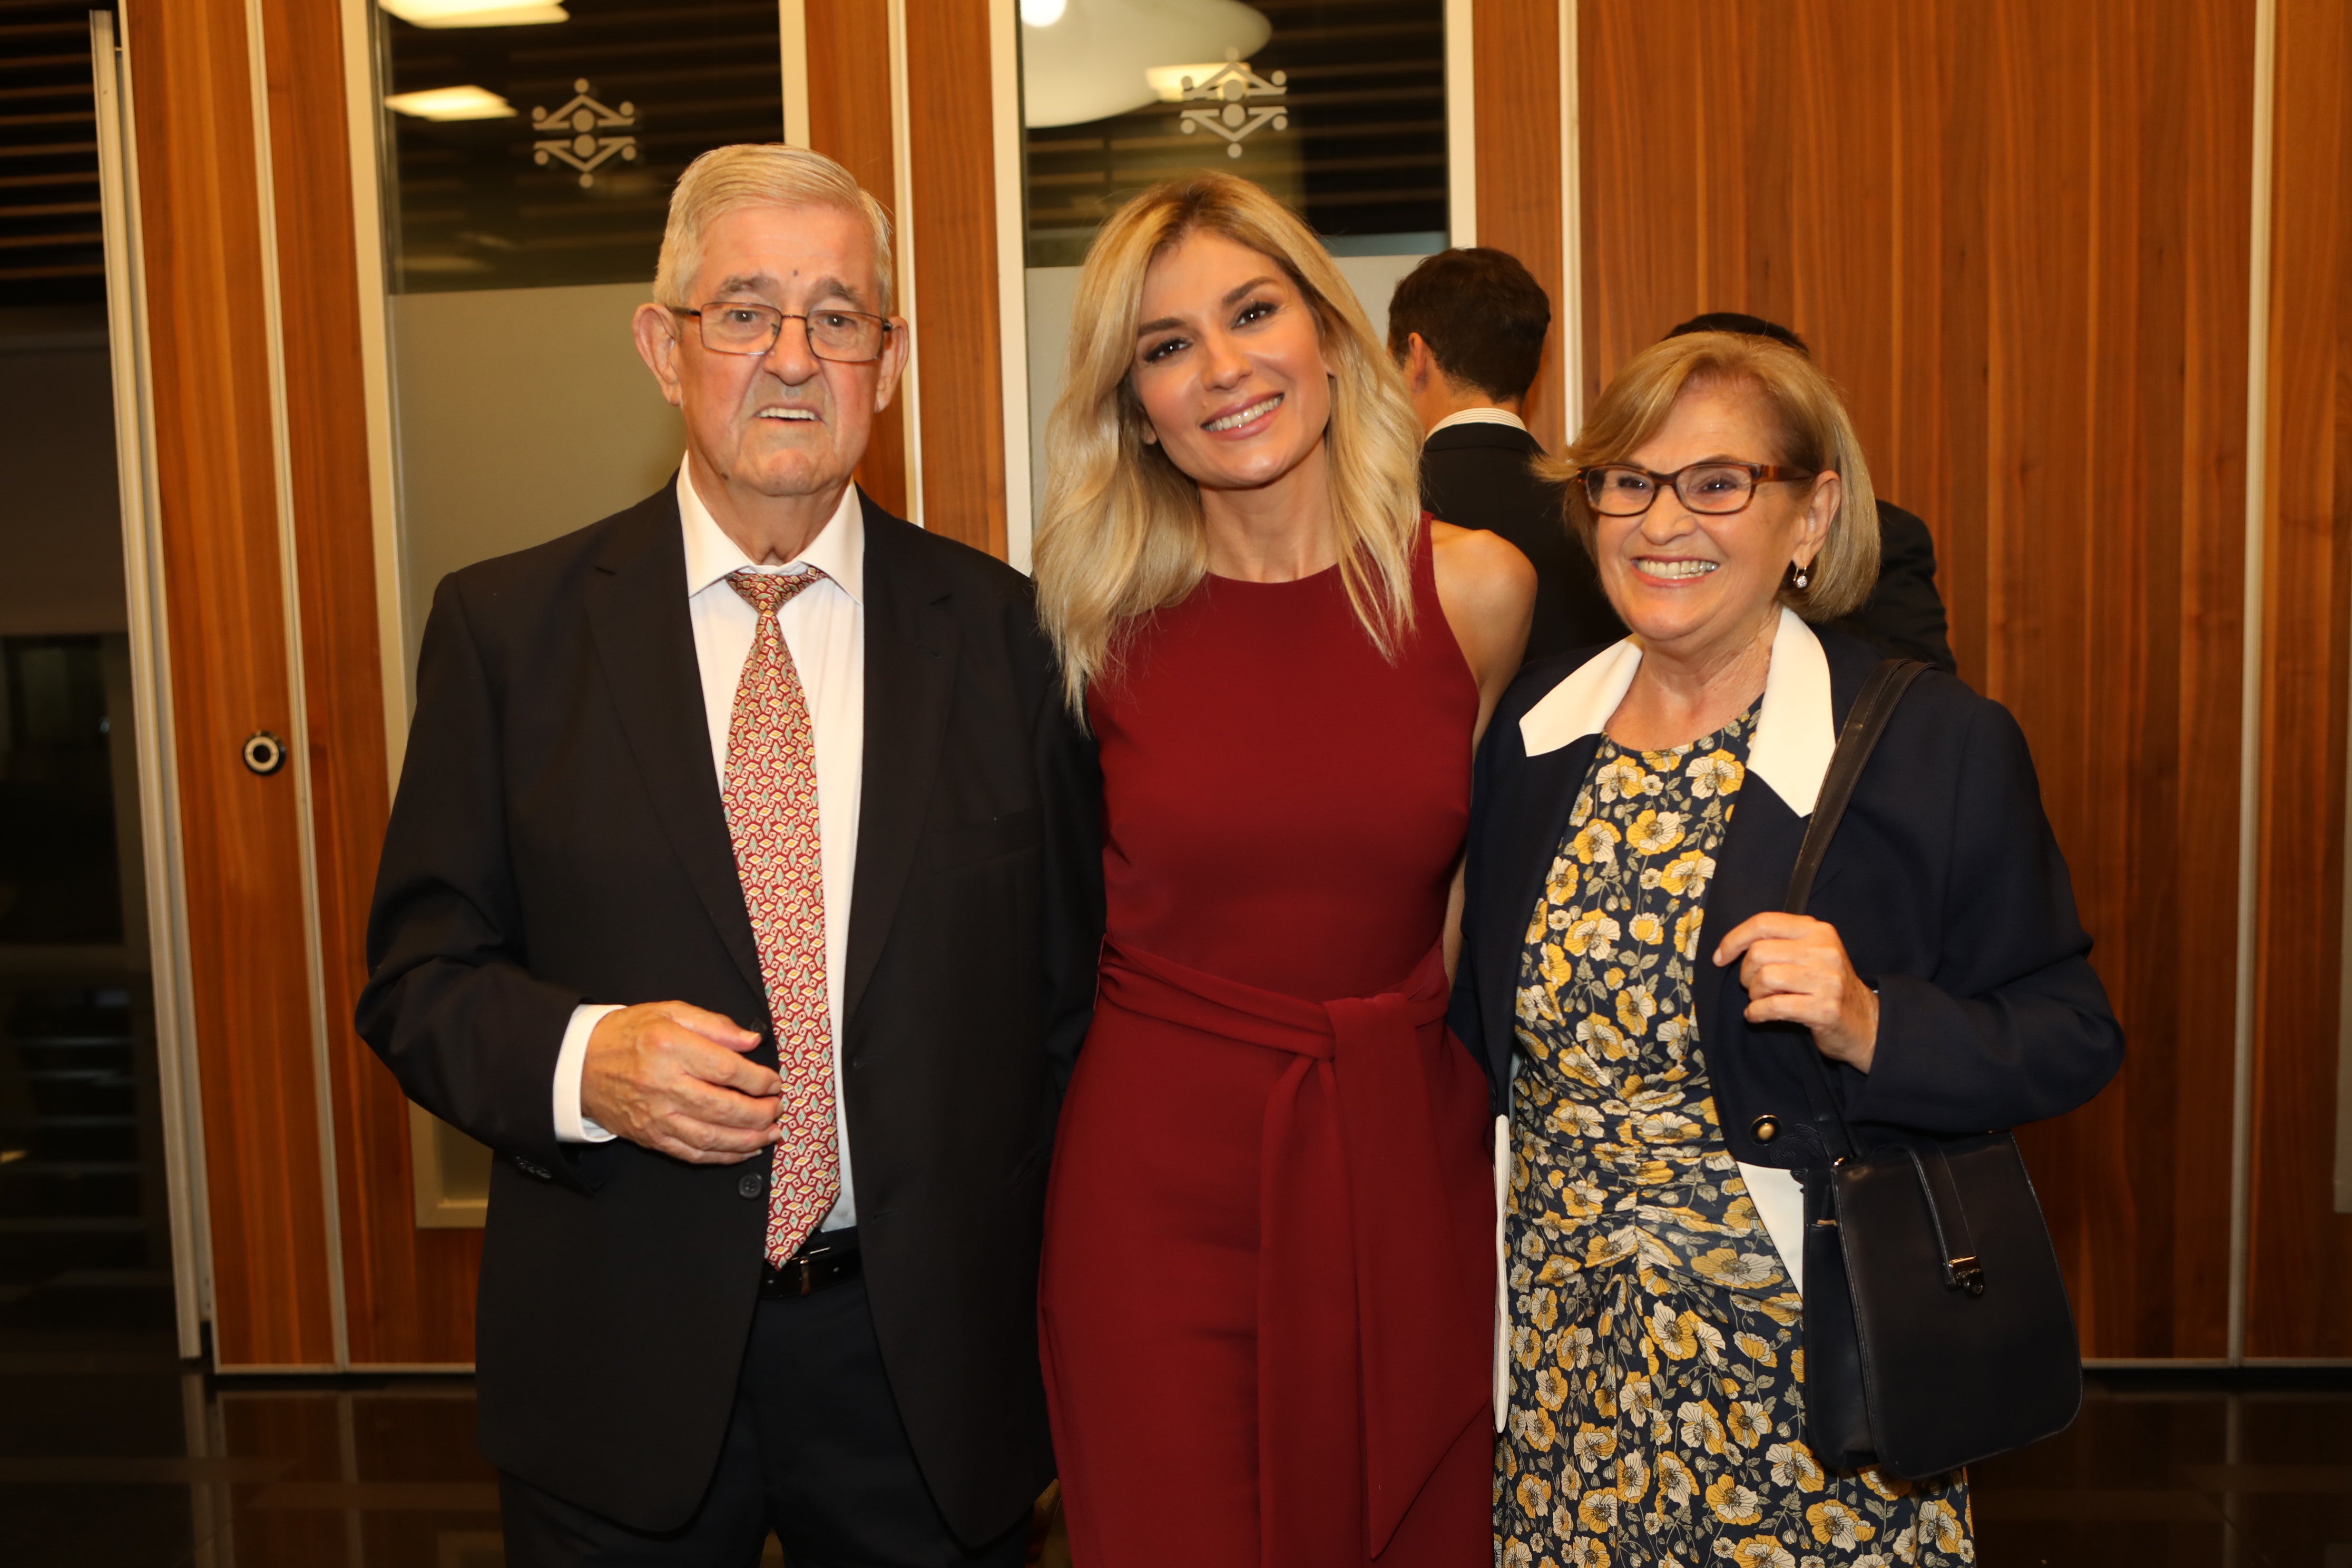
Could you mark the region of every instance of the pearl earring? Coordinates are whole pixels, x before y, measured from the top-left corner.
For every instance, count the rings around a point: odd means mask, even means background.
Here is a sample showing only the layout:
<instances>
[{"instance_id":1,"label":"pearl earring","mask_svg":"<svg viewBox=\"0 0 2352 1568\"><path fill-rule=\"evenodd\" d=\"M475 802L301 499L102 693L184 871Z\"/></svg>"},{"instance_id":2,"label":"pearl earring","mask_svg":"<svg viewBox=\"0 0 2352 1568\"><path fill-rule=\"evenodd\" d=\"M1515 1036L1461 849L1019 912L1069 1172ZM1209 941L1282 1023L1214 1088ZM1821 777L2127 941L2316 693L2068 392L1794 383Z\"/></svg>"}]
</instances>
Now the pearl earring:
<instances>
[{"instance_id":1,"label":"pearl earring","mask_svg":"<svg viewBox=\"0 0 2352 1568\"><path fill-rule=\"evenodd\" d=\"M1801 590L1808 586L1810 580L1808 569L1802 564L1796 566L1793 581L1795 587Z\"/></svg>"}]
</instances>

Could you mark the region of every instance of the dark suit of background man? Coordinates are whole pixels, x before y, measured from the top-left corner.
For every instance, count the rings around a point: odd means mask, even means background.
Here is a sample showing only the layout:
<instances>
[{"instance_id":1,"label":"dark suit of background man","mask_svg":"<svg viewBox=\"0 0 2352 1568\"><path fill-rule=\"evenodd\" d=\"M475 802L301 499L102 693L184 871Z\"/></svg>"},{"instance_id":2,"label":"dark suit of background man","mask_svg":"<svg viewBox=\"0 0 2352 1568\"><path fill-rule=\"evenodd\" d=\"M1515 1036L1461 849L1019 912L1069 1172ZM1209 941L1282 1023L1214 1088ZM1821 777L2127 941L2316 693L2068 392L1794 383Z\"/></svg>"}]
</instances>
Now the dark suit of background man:
<instances>
[{"instance_id":1,"label":"dark suit of background man","mask_svg":"<svg viewBox=\"0 0 2352 1568\"><path fill-rule=\"evenodd\" d=\"M377 886L360 1028L417 1102L496 1150L478 1312L479 1441L500 1472L509 1563L751 1564L772 1529L795 1568L1021 1563L1031 1504L1054 1473L1034 1342L1043 1190L1058 1099L1090 1006L1099 921L1090 763L1064 709L1024 578L993 560L887 515L850 483L906 358L906 323L892 317L887 217L836 164L794 148L732 147L705 155L679 181L654 294L634 320L637 347L685 422L688 451L672 485L576 534L457 573L439 585L420 656L415 721Z\"/></svg>"},{"instance_id":2,"label":"dark suit of background man","mask_svg":"<svg viewBox=\"0 0 2352 1568\"><path fill-rule=\"evenodd\" d=\"M1526 397L1536 378L1552 311L1549 296L1514 256L1490 247L1454 248L1428 258L1399 282L1390 304L1389 338L1424 429L1423 503L1444 521L1501 533L1528 555L1538 570L1538 589L1527 660L1620 639L1626 631L1606 601L1590 556L1566 528L1563 493L1535 476L1530 463L1542 450L1523 421ZM1880 502L1882 557L1879 581L1863 608L1838 624L1893 655L1915 658L1956 673L1935 578L1934 542L1923 521L1898 507ZM1696 331L1731 331L1771 336L1806 353L1793 332L1756 317L1717 312L1681 324L1669 336Z\"/></svg>"}]
</instances>

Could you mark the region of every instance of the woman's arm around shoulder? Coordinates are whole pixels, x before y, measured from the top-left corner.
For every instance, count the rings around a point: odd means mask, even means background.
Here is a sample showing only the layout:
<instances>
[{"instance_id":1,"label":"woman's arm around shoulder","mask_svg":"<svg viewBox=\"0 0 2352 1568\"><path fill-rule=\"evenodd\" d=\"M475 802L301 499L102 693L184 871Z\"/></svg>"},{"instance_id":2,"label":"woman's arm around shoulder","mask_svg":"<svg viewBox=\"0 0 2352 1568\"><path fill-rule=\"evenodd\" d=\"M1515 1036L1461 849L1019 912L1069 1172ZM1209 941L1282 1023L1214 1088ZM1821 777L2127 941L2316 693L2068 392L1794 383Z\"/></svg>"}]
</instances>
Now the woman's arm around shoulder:
<instances>
[{"instance_id":1,"label":"woman's arm around shoulder","mask_svg":"<svg viewBox=\"0 0 2352 1568\"><path fill-rule=\"evenodd\" d=\"M1479 686L1481 699L1476 734L1482 736L1500 698L1520 667L1531 625L1537 581L1535 570L1525 555L1499 534L1433 521L1430 524L1436 589L1445 618Z\"/></svg>"}]
</instances>

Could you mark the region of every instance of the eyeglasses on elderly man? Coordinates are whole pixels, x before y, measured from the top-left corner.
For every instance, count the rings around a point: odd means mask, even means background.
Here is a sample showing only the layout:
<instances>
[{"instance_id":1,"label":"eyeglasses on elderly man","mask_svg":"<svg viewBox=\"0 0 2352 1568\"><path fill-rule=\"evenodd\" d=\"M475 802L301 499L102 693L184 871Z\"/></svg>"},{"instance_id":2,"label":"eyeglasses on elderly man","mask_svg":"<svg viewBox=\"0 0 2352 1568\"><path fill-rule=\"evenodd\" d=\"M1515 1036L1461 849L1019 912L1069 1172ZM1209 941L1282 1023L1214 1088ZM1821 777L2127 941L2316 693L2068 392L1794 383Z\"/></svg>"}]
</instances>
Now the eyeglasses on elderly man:
<instances>
[{"instance_id":1,"label":"eyeglasses on elderly man","mask_svg":"<svg viewBox=\"0 0 2352 1568\"><path fill-rule=\"evenodd\" d=\"M702 345L712 353L752 356L767 354L777 345L786 321L802 321L814 357L835 363L868 363L880 358L891 329L887 318L865 312L831 309L794 314L753 302L714 301L697 309L674 308L677 315L698 321Z\"/></svg>"}]
</instances>

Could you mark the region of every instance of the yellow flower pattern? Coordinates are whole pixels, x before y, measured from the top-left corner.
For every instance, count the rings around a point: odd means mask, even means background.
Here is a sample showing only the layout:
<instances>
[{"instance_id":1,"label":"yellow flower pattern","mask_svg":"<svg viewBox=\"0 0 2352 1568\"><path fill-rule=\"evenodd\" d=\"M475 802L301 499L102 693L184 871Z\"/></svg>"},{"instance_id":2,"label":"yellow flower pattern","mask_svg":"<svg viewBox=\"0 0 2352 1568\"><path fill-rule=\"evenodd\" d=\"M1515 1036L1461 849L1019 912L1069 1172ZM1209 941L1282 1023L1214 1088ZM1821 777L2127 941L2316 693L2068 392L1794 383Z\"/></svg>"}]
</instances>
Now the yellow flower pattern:
<instances>
[{"instance_id":1,"label":"yellow flower pattern","mask_svg":"<svg viewBox=\"0 0 2352 1568\"><path fill-rule=\"evenodd\" d=\"M1720 1131L1692 1008L1706 893L1743 784L1755 708L1712 734L1672 752L1624 752L1603 738L1528 926L1516 1004L1521 1069L1513 1095L1514 1166L1506 1226L1510 1257L1512 1383L1509 1421L1498 1442L1494 1523L1497 1563L1532 1568L1670 1563L1682 1568L1946 1568L1976 1561L1965 1476L1927 1485L1824 1470L1802 1440L1802 1311Z\"/></svg>"}]
</instances>

